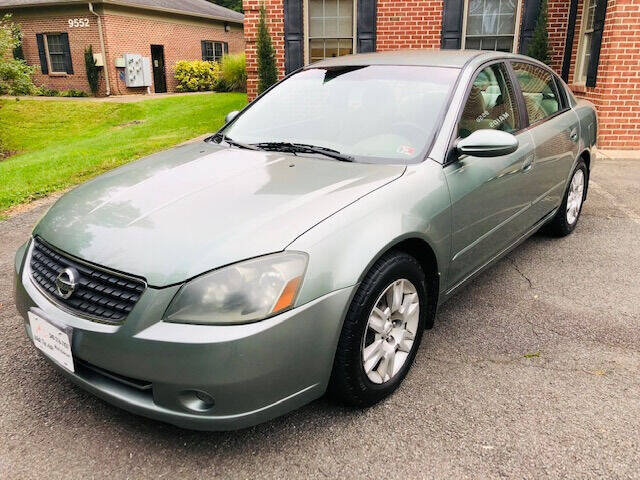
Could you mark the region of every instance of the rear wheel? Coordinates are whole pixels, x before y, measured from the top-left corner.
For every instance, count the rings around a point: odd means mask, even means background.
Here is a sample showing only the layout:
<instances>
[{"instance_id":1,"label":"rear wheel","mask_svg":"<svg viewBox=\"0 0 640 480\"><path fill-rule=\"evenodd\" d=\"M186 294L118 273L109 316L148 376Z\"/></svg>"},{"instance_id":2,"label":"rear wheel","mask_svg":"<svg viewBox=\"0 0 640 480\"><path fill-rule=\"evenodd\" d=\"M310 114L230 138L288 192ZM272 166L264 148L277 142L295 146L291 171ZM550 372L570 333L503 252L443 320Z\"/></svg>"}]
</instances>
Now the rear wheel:
<instances>
[{"instance_id":1,"label":"rear wheel","mask_svg":"<svg viewBox=\"0 0 640 480\"><path fill-rule=\"evenodd\" d=\"M555 236L561 237L570 234L575 228L578 222L584 200L588 178L588 171L585 162L581 160L576 167L573 173L561 205L558 211L550 223L546 226L546 231Z\"/></svg>"},{"instance_id":2,"label":"rear wheel","mask_svg":"<svg viewBox=\"0 0 640 480\"><path fill-rule=\"evenodd\" d=\"M336 353L329 389L334 398L348 405L364 407L374 404L394 392L406 375L414 359L424 331L427 312L426 284L425 275L417 261L406 253L394 252L381 258L366 276L355 295L346 317Z\"/></svg>"}]
</instances>

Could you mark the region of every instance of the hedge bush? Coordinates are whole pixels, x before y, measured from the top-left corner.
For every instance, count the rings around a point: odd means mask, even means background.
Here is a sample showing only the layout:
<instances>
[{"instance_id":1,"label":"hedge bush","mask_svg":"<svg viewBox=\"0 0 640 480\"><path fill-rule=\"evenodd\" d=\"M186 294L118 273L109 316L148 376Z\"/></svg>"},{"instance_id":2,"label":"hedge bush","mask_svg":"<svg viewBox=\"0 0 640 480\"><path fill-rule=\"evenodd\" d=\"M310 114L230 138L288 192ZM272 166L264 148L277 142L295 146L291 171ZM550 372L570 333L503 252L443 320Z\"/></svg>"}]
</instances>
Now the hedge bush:
<instances>
[{"instance_id":1,"label":"hedge bush","mask_svg":"<svg viewBox=\"0 0 640 480\"><path fill-rule=\"evenodd\" d=\"M231 91L246 92L247 77L246 66L246 58L244 53L224 56L221 62L221 73L222 79L227 90Z\"/></svg>"},{"instance_id":2,"label":"hedge bush","mask_svg":"<svg viewBox=\"0 0 640 480\"><path fill-rule=\"evenodd\" d=\"M218 90L221 85L222 76L220 63L197 60L191 61L179 61L173 66L175 78L178 84L176 88L178 92L190 92Z\"/></svg>"}]
</instances>

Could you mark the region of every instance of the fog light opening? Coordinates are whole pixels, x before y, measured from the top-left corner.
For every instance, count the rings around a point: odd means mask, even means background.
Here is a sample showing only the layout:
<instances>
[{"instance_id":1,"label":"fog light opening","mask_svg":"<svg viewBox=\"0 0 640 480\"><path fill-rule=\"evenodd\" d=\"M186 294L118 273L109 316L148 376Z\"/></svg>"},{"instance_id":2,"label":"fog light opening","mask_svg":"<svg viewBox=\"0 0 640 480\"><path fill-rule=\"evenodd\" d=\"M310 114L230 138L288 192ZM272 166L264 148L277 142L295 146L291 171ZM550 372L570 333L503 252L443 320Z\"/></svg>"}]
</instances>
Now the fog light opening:
<instances>
[{"instance_id":1,"label":"fog light opening","mask_svg":"<svg viewBox=\"0 0 640 480\"><path fill-rule=\"evenodd\" d=\"M188 410L196 412L206 412L211 410L215 405L215 400L209 393L198 390L185 390L179 395L179 399L182 405Z\"/></svg>"}]
</instances>

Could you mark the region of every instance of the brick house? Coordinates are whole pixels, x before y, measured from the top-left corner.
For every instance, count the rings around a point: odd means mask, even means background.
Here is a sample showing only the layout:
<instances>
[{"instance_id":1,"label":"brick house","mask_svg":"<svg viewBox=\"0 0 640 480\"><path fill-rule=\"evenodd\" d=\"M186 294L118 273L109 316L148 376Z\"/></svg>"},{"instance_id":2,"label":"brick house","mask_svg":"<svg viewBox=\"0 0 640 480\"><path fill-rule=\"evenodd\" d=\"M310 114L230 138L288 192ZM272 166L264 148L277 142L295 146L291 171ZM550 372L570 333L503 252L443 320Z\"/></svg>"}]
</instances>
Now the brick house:
<instances>
[{"instance_id":1,"label":"brick house","mask_svg":"<svg viewBox=\"0 0 640 480\"><path fill-rule=\"evenodd\" d=\"M153 92L174 92L177 86L171 68L177 61L199 59L216 60L228 53L238 53L244 51L243 15L203 0L99 0L91 2L76 0L0 0L0 15L10 13L14 22L20 25L23 36L23 45L14 55L23 57L28 64L39 67L34 76L35 85L61 90L72 88L88 91L84 54L85 48L91 45L97 60L102 65L100 77L100 95L116 95Z\"/></svg>"},{"instance_id":2,"label":"brick house","mask_svg":"<svg viewBox=\"0 0 640 480\"><path fill-rule=\"evenodd\" d=\"M542 0L264 0L281 75L322 58L352 53L391 50L406 48L485 49L525 53L532 38ZM598 142L601 149L640 149L640 0L548 0L548 29L552 58L551 65L567 82L578 96L592 101L598 109L600 125ZM244 0L249 96L255 96L257 88L255 46L259 9L263 0Z\"/></svg>"}]
</instances>

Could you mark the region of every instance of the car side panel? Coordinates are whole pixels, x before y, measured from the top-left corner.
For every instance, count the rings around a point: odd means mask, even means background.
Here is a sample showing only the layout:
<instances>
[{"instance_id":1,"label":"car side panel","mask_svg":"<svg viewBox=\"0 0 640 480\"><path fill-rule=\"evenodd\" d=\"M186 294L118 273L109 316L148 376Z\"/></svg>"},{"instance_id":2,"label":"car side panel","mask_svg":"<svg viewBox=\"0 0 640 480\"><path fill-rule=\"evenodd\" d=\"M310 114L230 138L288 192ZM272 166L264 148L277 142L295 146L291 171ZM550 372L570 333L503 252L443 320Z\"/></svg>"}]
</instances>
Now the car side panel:
<instances>
[{"instance_id":1,"label":"car side panel","mask_svg":"<svg viewBox=\"0 0 640 480\"><path fill-rule=\"evenodd\" d=\"M490 158L483 158L467 156L448 165L444 169L451 194L452 208L452 255L447 284L449 288L453 288L498 252L507 246L525 230L529 227L524 220L530 204L530 193L527 189L528 175L525 169L533 154L533 144L529 132L524 131L517 135L519 146L517 151L509 155Z\"/></svg>"},{"instance_id":2,"label":"car side panel","mask_svg":"<svg viewBox=\"0 0 640 480\"><path fill-rule=\"evenodd\" d=\"M418 238L430 245L436 257L441 278L446 278L450 246L451 222L449 193L441 164L429 159L420 164L409 166L402 177L382 187L336 213L292 242L286 249L308 252L309 263L303 284L296 305L301 305L329 292L356 284L383 253L404 239Z\"/></svg>"},{"instance_id":3,"label":"car side panel","mask_svg":"<svg viewBox=\"0 0 640 480\"><path fill-rule=\"evenodd\" d=\"M535 160L529 173L530 177L530 185L534 192L529 218L529 224L532 225L545 215L560 205L565 189L566 181L571 171L574 161L578 154L580 127L576 113L572 110L568 110L533 126L530 130L535 144Z\"/></svg>"}]
</instances>

